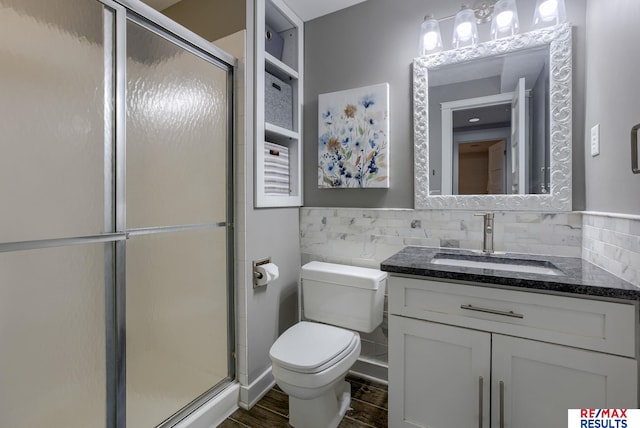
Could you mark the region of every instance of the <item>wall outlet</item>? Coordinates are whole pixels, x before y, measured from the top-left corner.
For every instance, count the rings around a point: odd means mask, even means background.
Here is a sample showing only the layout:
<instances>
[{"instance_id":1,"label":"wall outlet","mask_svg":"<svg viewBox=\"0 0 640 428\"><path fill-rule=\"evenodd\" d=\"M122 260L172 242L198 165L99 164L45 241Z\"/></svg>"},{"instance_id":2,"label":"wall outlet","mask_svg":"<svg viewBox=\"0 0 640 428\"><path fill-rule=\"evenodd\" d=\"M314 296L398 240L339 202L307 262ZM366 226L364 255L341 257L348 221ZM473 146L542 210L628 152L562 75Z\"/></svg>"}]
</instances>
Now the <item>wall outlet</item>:
<instances>
[{"instance_id":1,"label":"wall outlet","mask_svg":"<svg viewBox=\"0 0 640 428\"><path fill-rule=\"evenodd\" d=\"M591 128L591 156L594 157L600 154L600 128L599 124L597 124Z\"/></svg>"}]
</instances>

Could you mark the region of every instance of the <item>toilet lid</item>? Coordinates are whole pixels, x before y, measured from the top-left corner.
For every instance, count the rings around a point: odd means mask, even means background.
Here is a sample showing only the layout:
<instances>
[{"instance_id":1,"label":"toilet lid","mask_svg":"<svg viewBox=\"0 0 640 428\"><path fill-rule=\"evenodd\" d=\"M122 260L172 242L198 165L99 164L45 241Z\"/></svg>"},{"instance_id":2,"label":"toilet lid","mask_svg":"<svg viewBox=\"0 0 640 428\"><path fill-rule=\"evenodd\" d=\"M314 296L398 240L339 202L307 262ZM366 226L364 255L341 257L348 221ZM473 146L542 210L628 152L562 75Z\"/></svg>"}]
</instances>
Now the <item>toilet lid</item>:
<instances>
[{"instance_id":1,"label":"toilet lid","mask_svg":"<svg viewBox=\"0 0 640 428\"><path fill-rule=\"evenodd\" d=\"M290 328L278 338L271 348L270 355L273 362L286 369L302 373L313 373L321 371L334 364L352 351L358 344L359 336L355 333L338 327L303 321Z\"/></svg>"}]
</instances>

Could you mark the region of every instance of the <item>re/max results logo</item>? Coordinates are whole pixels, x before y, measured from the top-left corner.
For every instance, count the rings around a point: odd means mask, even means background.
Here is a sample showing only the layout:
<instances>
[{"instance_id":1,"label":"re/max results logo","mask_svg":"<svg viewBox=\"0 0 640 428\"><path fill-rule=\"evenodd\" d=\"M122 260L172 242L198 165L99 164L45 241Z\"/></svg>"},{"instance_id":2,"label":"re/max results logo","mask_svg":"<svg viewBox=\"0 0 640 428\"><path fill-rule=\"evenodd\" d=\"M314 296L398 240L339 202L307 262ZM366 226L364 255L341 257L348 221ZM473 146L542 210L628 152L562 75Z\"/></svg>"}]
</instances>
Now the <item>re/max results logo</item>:
<instances>
[{"instance_id":1,"label":"re/max results logo","mask_svg":"<svg viewBox=\"0 0 640 428\"><path fill-rule=\"evenodd\" d=\"M640 410L636 409L568 409L568 428L640 428Z\"/></svg>"}]
</instances>

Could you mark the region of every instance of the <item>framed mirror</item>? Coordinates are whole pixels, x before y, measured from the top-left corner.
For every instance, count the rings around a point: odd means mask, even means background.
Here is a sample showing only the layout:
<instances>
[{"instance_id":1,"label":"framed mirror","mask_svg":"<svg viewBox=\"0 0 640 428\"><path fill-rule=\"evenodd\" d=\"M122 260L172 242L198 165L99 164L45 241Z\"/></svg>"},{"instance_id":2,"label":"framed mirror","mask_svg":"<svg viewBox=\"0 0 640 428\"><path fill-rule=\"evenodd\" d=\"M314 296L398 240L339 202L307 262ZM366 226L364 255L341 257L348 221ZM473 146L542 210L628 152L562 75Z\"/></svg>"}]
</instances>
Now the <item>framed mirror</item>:
<instances>
[{"instance_id":1,"label":"framed mirror","mask_svg":"<svg viewBox=\"0 0 640 428\"><path fill-rule=\"evenodd\" d=\"M571 170L572 118L572 54L571 26L565 24L480 44L475 47L456 49L414 59L413 68L415 209L427 209L567 211L572 210Z\"/></svg>"}]
</instances>

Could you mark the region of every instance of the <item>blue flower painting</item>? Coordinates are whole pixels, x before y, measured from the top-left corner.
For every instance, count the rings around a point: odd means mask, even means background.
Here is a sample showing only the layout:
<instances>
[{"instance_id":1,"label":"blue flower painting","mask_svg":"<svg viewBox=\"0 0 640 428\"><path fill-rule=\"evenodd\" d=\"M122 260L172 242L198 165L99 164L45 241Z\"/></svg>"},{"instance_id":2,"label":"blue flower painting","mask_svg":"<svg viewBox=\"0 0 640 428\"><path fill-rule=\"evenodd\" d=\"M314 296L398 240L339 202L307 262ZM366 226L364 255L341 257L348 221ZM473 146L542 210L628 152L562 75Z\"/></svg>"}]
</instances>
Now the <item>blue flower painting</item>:
<instances>
[{"instance_id":1,"label":"blue flower painting","mask_svg":"<svg viewBox=\"0 0 640 428\"><path fill-rule=\"evenodd\" d=\"M388 99L389 85L386 83L367 87L319 95L318 188L389 188L388 155L388 118L389 114Z\"/></svg>"}]
</instances>

